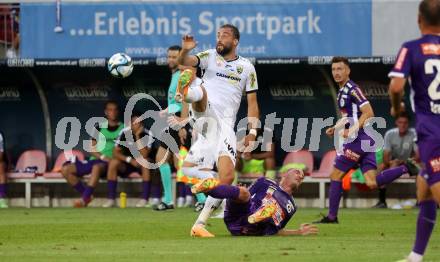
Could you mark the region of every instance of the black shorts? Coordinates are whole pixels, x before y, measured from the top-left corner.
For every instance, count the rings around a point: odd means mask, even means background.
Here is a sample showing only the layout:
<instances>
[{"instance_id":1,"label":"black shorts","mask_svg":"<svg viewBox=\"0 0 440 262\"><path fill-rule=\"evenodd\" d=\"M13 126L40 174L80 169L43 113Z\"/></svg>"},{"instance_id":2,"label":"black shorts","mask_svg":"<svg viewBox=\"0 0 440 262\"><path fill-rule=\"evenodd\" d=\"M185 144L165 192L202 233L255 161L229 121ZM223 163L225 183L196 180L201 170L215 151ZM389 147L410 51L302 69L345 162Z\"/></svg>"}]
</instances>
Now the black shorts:
<instances>
[{"instance_id":1,"label":"black shorts","mask_svg":"<svg viewBox=\"0 0 440 262\"><path fill-rule=\"evenodd\" d=\"M181 146L185 146L188 150L190 148L191 144L191 130L187 125L185 128L187 132L187 135L184 144L181 143L179 135L179 131L172 128L169 128L165 130L165 134L161 136L160 141L160 146L168 150L169 146L174 144L172 143L176 143L179 149ZM167 135L169 134L170 136ZM173 140L168 140L171 139Z\"/></svg>"}]
</instances>

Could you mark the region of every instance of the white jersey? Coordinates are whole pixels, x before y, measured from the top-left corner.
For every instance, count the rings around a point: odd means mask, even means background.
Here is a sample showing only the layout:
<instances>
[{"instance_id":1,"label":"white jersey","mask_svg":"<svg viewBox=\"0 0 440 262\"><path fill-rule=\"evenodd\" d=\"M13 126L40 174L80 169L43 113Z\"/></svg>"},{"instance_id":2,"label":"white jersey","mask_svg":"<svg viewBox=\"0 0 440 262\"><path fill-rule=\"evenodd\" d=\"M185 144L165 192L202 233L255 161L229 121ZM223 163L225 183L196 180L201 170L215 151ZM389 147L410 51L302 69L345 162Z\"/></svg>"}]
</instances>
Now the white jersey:
<instances>
[{"instance_id":1,"label":"white jersey","mask_svg":"<svg viewBox=\"0 0 440 262\"><path fill-rule=\"evenodd\" d=\"M213 49L209 49L196 55L199 60L198 67L202 68L203 74L202 78L204 87L207 93L210 106L215 112L218 117L223 120L225 124L234 127L242 96L244 92L248 93L258 91L258 85L255 69L248 59L238 56L235 60L227 61Z\"/></svg>"}]
</instances>

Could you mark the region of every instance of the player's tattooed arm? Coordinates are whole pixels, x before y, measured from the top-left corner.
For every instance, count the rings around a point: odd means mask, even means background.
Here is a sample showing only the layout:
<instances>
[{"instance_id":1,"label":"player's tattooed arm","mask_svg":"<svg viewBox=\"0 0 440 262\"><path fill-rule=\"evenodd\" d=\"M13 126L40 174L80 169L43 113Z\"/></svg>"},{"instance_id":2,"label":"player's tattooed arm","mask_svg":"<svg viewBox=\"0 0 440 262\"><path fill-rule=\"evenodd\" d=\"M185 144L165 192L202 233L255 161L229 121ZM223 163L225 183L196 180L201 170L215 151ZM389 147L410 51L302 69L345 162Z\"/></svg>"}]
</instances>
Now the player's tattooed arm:
<instances>
[{"instance_id":1,"label":"player's tattooed arm","mask_svg":"<svg viewBox=\"0 0 440 262\"><path fill-rule=\"evenodd\" d=\"M403 111L402 103L402 99L404 95L404 89L406 82L406 78L394 77L392 77L390 82L389 89L389 93L391 104L391 110L390 114L394 117L395 117L402 111Z\"/></svg>"},{"instance_id":2,"label":"player's tattooed arm","mask_svg":"<svg viewBox=\"0 0 440 262\"><path fill-rule=\"evenodd\" d=\"M295 230L289 229L283 229L279 231L277 235L284 236L290 236L294 235L303 236L310 235L314 235L318 234L319 231L316 225L308 224L301 224L299 229Z\"/></svg>"},{"instance_id":3,"label":"player's tattooed arm","mask_svg":"<svg viewBox=\"0 0 440 262\"><path fill-rule=\"evenodd\" d=\"M182 39L182 49L180 52L178 59L178 64L180 65L196 67L198 66L199 60L197 56L191 55L189 55L190 51L196 47L197 43L193 37L193 36L188 35L184 35Z\"/></svg>"}]
</instances>

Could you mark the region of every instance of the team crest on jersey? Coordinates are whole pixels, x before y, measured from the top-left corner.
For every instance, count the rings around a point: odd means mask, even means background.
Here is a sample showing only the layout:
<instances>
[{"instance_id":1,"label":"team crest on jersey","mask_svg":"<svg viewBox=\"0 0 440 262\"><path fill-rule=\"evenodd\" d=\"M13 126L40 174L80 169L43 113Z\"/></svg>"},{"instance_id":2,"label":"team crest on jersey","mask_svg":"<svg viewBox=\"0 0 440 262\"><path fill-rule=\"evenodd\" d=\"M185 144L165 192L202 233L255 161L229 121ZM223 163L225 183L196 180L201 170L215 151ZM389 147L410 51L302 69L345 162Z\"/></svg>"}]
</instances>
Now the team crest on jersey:
<instances>
[{"instance_id":1,"label":"team crest on jersey","mask_svg":"<svg viewBox=\"0 0 440 262\"><path fill-rule=\"evenodd\" d=\"M243 70L243 66L239 65L238 65L236 69L238 74L242 74Z\"/></svg>"}]
</instances>

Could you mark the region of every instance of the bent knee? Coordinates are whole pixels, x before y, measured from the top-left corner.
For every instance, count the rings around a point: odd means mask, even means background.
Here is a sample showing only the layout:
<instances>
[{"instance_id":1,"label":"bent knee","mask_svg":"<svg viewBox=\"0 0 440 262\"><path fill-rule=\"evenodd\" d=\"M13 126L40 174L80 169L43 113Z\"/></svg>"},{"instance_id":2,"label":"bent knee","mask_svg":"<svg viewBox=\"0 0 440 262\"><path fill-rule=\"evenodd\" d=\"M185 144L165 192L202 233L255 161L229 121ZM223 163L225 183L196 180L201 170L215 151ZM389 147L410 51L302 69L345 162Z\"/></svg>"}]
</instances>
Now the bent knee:
<instances>
[{"instance_id":1,"label":"bent knee","mask_svg":"<svg viewBox=\"0 0 440 262\"><path fill-rule=\"evenodd\" d=\"M70 163L70 164L63 165L61 169L61 173L64 177L68 177L67 176L75 173L76 169L75 165Z\"/></svg>"},{"instance_id":2,"label":"bent knee","mask_svg":"<svg viewBox=\"0 0 440 262\"><path fill-rule=\"evenodd\" d=\"M235 176L235 174L234 170L230 172L226 172L220 175L219 176L220 184L225 184L230 185L234 182Z\"/></svg>"}]
</instances>

